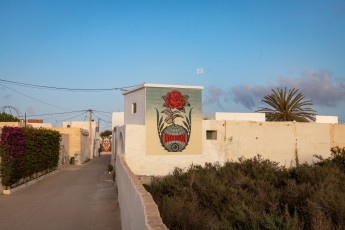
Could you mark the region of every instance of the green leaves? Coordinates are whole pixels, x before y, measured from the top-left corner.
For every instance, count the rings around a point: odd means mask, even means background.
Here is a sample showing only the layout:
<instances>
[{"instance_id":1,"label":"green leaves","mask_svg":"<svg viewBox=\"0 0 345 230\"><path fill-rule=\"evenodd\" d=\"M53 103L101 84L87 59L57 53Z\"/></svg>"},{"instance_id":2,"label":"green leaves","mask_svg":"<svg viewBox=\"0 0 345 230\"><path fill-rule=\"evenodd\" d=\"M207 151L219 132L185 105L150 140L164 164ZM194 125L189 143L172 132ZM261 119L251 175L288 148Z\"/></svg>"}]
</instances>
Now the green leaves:
<instances>
[{"instance_id":1,"label":"green leaves","mask_svg":"<svg viewBox=\"0 0 345 230\"><path fill-rule=\"evenodd\" d=\"M2 159L2 161L0 169L2 177L2 183L6 186L11 186L15 184L23 178L28 178L39 172L45 172L50 171L57 167L59 158L61 135L59 132L45 129L20 128L24 138L16 138L19 131L14 128L7 127L3 129L2 138L4 142L0 147L0 152ZM21 154L15 153L14 155L13 150L19 148L17 147L23 145L23 151Z\"/></svg>"},{"instance_id":2,"label":"green leaves","mask_svg":"<svg viewBox=\"0 0 345 230\"><path fill-rule=\"evenodd\" d=\"M19 122L20 120L16 117L10 114L4 113L6 112L1 112L0 115L0 122Z\"/></svg>"},{"instance_id":3,"label":"green leaves","mask_svg":"<svg viewBox=\"0 0 345 230\"><path fill-rule=\"evenodd\" d=\"M179 117L180 118L184 118L184 116L180 114L180 110L173 110L168 108L161 111L162 114L163 112L166 116L166 117L164 121L165 123L170 124L174 124L174 120ZM159 125L160 127L160 124Z\"/></svg>"},{"instance_id":4,"label":"green leaves","mask_svg":"<svg viewBox=\"0 0 345 230\"><path fill-rule=\"evenodd\" d=\"M297 90L299 89L289 89L288 91L286 87L283 89L278 87L276 90L272 89L272 94L266 96L261 100L265 103L271 107L261 107L256 112L266 113L266 121L291 121L304 122L315 121L316 111L307 106L312 106L313 104L311 100L306 100L302 93Z\"/></svg>"}]
</instances>

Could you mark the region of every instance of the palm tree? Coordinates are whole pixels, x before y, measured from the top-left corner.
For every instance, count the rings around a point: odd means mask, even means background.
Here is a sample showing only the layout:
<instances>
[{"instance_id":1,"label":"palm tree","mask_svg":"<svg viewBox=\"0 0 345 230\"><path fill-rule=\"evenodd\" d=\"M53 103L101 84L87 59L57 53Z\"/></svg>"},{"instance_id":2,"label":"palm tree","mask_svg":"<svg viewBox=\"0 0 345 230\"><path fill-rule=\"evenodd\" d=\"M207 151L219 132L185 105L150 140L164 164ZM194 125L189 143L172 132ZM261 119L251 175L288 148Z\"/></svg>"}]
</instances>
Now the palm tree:
<instances>
[{"instance_id":1,"label":"palm tree","mask_svg":"<svg viewBox=\"0 0 345 230\"><path fill-rule=\"evenodd\" d=\"M264 97L262 101L269 105L271 107L261 107L255 112L261 112L266 113L266 121L289 121L306 122L315 121L316 111L311 108L305 106L312 106L313 104L311 100L303 100L305 99L302 93L297 90L299 89L289 89L288 92L286 86L285 89L279 88L276 90L272 89L273 93Z\"/></svg>"}]
</instances>

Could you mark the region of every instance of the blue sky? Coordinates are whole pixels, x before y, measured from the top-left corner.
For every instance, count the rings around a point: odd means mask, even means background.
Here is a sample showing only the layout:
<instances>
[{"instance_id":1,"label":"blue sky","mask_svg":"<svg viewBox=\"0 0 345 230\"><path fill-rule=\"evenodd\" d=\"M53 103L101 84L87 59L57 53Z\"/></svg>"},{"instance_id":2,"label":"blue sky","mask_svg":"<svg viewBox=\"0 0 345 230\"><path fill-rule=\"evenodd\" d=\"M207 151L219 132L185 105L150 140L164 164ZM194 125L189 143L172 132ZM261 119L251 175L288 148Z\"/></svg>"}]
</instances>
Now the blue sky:
<instances>
[{"instance_id":1,"label":"blue sky","mask_svg":"<svg viewBox=\"0 0 345 230\"><path fill-rule=\"evenodd\" d=\"M75 88L105 88L129 86L144 83L201 85L205 87L203 94L203 110L205 114L217 111L244 112L254 112L260 105L260 98L274 88L280 86L297 87L310 99L314 100L315 108L320 115L338 115L340 120L345 120L345 64L345 0L303 0L281 1L277 0L257 1L251 0L229 1L77 1L61 0L57 1L37 0L30 1L0 0L0 79L42 85ZM5 84L6 88L0 85L0 106L10 105L19 109L21 113L34 114L56 113L74 110L94 109L107 112L123 111L123 97L119 91L90 93L43 90ZM44 117L47 122L55 122L69 117L56 118ZM109 114L103 113L101 118L106 121L110 121ZM202 75L195 72L199 68L203 69ZM37 99L52 105L44 104L27 96Z\"/></svg>"}]
</instances>

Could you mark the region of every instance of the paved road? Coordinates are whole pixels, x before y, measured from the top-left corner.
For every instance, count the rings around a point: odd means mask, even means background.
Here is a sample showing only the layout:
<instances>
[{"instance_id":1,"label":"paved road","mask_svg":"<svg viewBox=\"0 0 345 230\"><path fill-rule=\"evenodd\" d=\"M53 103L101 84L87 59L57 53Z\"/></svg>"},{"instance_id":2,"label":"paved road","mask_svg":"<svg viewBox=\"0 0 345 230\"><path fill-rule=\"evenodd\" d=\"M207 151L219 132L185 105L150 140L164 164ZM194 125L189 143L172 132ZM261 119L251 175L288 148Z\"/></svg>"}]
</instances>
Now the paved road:
<instances>
[{"instance_id":1,"label":"paved road","mask_svg":"<svg viewBox=\"0 0 345 230\"><path fill-rule=\"evenodd\" d=\"M36 184L27 187L8 196L0 195L0 230L19 230L23 229L28 230L56 230L67 230L71 229L76 230L94 229L98 230L121 229L120 218L120 213L117 198L116 190L111 177L107 172L106 166L110 163L110 155L104 155L80 166L67 166L61 169L56 173L42 180Z\"/></svg>"}]
</instances>

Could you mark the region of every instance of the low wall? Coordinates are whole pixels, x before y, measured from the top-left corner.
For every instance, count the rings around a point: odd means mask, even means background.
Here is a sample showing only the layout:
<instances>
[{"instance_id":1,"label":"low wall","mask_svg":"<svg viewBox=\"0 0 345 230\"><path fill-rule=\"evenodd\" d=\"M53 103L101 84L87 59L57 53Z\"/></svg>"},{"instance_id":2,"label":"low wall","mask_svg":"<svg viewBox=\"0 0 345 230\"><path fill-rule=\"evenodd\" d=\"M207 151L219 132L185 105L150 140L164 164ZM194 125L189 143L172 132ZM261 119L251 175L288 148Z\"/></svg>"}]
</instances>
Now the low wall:
<instances>
[{"instance_id":1,"label":"low wall","mask_svg":"<svg viewBox=\"0 0 345 230\"><path fill-rule=\"evenodd\" d=\"M249 158L253 157L259 154L268 159L279 162L282 165L288 167L296 165L296 156L298 159L299 163L312 163L315 159L312 155L320 155L326 158L330 156L330 149L336 146L345 147L345 125L333 124L304 123L302 122L266 122L222 121L203 121L204 136L207 130L217 130L217 140L207 140L203 137L203 152L215 156L213 159L217 159L221 162L228 160L235 160L242 156Z\"/></svg>"},{"instance_id":2,"label":"low wall","mask_svg":"<svg viewBox=\"0 0 345 230\"><path fill-rule=\"evenodd\" d=\"M24 123L20 122L0 122L0 128L7 126L12 127L24 127L25 125Z\"/></svg>"},{"instance_id":3,"label":"low wall","mask_svg":"<svg viewBox=\"0 0 345 230\"><path fill-rule=\"evenodd\" d=\"M202 123L202 141L203 151L198 155L179 155L160 155L146 155L145 151L146 147L145 131L146 127L143 125L128 125L119 127L117 131L122 133L122 142L117 134L118 149L126 156L126 162L133 172L138 175L166 175L176 167L186 168L193 164L203 165L207 162L216 162L223 163L226 161L236 160L240 157L250 158L259 154L268 159L279 162L282 165L289 167L296 165L296 158L301 163L312 163L315 159L313 155L320 155L326 158L330 156L330 149L336 146L345 147L345 124L329 124L286 122L265 122L243 121L228 121L204 120ZM213 140L206 139L206 131L217 131L217 138Z\"/></svg>"},{"instance_id":4,"label":"low wall","mask_svg":"<svg viewBox=\"0 0 345 230\"><path fill-rule=\"evenodd\" d=\"M167 229L161 220L159 212L157 206L153 200L152 196L145 189L139 180L133 172L129 168L126 163L124 156L117 156L116 165L116 180L118 191L118 200L120 208L121 214L121 222L123 230L152 229L158 230L161 229Z\"/></svg>"}]
</instances>

